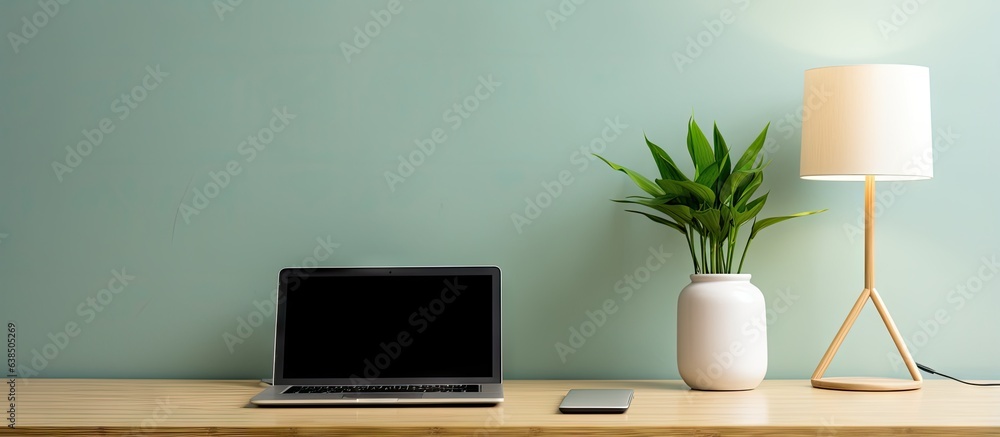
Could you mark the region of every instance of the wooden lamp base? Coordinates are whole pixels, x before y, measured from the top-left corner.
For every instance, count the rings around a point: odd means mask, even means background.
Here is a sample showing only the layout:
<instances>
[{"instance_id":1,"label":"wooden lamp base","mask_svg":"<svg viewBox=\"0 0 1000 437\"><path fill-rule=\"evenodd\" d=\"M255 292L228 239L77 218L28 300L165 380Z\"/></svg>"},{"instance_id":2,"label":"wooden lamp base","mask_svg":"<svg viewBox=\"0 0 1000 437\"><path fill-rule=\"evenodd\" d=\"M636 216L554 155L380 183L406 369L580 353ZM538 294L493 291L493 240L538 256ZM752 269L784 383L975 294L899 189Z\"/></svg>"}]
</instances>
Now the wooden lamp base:
<instances>
[{"instance_id":1,"label":"wooden lamp base","mask_svg":"<svg viewBox=\"0 0 1000 437\"><path fill-rule=\"evenodd\" d=\"M922 381L914 380L887 378L853 377L830 377L830 378L811 379L812 387L825 389L855 391L903 391L920 389L922 386Z\"/></svg>"},{"instance_id":2,"label":"wooden lamp base","mask_svg":"<svg viewBox=\"0 0 1000 437\"><path fill-rule=\"evenodd\" d=\"M811 381L813 387L824 389L858 391L900 391L920 389L922 385L922 377L884 303L874 287L874 208L875 184L873 176L866 176L865 183L865 288L854 305L812 376ZM913 380L883 378L847 377L838 377L824 378L824 374L862 309L869 299L873 302Z\"/></svg>"}]
</instances>

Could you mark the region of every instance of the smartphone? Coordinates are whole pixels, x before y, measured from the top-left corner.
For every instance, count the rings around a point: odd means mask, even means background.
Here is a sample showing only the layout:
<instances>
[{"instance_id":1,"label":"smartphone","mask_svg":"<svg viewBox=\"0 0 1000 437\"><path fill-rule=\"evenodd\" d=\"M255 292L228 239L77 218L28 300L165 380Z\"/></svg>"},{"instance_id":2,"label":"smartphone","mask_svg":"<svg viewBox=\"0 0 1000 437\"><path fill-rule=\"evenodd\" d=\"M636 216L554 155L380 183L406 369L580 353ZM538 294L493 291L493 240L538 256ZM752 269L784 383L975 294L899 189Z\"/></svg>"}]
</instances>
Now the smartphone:
<instances>
[{"instance_id":1,"label":"smartphone","mask_svg":"<svg viewBox=\"0 0 1000 437\"><path fill-rule=\"evenodd\" d=\"M582 414L593 414L624 413L629 407L634 394L632 389L572 389L564 397L559 407L560 412L567 414L577 413Z\"/></svg>"}]
</instances>

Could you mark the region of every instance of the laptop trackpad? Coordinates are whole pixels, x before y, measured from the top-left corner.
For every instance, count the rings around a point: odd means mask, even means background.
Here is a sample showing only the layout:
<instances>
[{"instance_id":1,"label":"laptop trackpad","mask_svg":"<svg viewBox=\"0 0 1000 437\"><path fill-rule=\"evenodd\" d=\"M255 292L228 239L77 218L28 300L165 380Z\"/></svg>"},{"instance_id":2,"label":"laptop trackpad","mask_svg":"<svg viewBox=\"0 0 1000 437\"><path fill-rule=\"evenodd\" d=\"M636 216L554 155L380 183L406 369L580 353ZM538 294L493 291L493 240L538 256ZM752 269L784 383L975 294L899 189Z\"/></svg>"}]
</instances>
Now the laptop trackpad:
<instances>
[{"instance_id":1,"label":"laptop trackpad","mask_svg":"<svg viewBox=\"0 0 1000 437\"><path fill-rule=\"evenodd\" d=\"M418 399L423 397L423 393L393 393L345 393L343 396L344 399Z\"/></svg>"}]
</instances>

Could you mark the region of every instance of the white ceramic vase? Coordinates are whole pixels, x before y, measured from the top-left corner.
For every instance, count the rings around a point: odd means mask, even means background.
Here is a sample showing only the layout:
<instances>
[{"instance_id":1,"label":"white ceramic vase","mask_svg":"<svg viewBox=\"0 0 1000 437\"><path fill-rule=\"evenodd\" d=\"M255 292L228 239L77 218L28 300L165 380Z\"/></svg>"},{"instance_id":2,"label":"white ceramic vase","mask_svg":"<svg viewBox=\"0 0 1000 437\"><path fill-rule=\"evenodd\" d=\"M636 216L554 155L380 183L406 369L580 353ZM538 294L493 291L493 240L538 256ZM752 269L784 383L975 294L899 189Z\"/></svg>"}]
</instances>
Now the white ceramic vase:
<instances>
[{"instance_id":1,"label":"white ceramic vase","mask_svg":"<svg viewBox=\"0 0 1000 437\"><path fill-rule=\"evenodd\" d=\"M758 386L765 376L767 365L766 307L762 292L750 282L751 274L695 274L690 276L692 282L682 290L678 299L677 336L677 356L679 372L687 385L697 390L749 390Z\"/></svg>"}]
</instances>

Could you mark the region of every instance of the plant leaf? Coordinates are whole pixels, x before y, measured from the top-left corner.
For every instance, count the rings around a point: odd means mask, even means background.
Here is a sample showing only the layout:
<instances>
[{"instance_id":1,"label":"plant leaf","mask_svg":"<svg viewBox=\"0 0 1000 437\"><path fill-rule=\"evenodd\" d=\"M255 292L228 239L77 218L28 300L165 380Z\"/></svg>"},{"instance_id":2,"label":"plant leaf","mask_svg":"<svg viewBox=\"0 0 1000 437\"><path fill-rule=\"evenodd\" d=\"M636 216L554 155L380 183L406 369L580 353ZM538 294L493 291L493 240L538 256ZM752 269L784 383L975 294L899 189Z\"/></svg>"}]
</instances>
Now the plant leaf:
<instances>
[{"instance_id":1,"label":"plant leaf","mask_svg":"<svg viewBox=\"0 0 1000 437\"><path fill-rule=\"evenodd\" d=\"M761 169L754 169L750 170L738 170L731 173L724 183L719 192L722 204L734 204L731 199L739 189L745 187L748 181L758 173L762 171Z\"/></svg>"},{"instance_id":2,"label":"plant leaf","mask_svg":"<svg viewBox=\"0 0 1000 437\"><path fill-rule=\"evenodd\" d=\"M705 204L712 204L715 200L715 195L713 190L696 182L686 181L677 181L657 179L656 182L665 194L674 194L688 196L700 203Z\"/></svg>"},{"instance_id":3,"label":"plant leaf","mask_svg":"<svg viewBox=\"0 0 1000 437\"><path fill-rule=\"evenodd\" d=\"M723 182L727 181L732 171L732 163L729 154L729 149L721 133L718 128L717 123L713 123L713 139L715 155L715 162L719 164L719 176L718 180Z\"/></svg>"},{"instance_id":4,"label":"plant leaf","mask_svg":"<svg viewBox=\"0 0 1000 437\"><path fill-rule=\"evenodd\" d=\"M758 205L761 205L766 202L769 193L765 193L765 194L749 202L744 206L743 211L748 210L753 208Z\"/></svg>"},{"instance_id":5,"label":"plant leaf","mask_svg":"<svg viewBox=\"0 0 1000 437\"><path fill-rule=\"evenodd\" d=\"M710 189L714 189L717 181L720 175L720 168L718 162L715 162L701 172L696 181L697 183L705 186Z\"/></svg>"},{"instance_id":6,"label":"plant leaf","mask_svg":"<svg viewBox=\"0 0 1000 437\"><path fill-rule=\"evenodd\" d=\"M654 208L658 206L663 205L673 199L668 196L662 196L654 198L645 198L634 196L632 198L622 199L612 199L613 202L619 203L632 204L636 204Z\"/></svg>"},{"instance_id":7,"label":"plant leaf","mask_svg":"<svg viewBox=\"0 0 1000 437\"><path fill-rule=\"evenodd\" d=\"M697 180L700 174L708 168L711 164L715 162L714 153L706 137L697 124L692 116L689 120L687 143L689 153L695 166L695 179Z\"/></svg>"},{"instance_id":8,"label":"plant leaf","mask_svg":"<svg viewBox=\"0 0 1000 437\"><path fill-rule=\"evenodd\" d=\"M731 229L734 223L734 217L733 213L735 212L733 208L726 206L717 209L720 214L720 240L727 238L730 234Z\"/></svg>"},{"instance_id":9,"label":"plant leaf","mask_svg":"<svg viewBox=\"0 0 1000 437\"><path fill-rule=\"evenodd\" d=\"M636 185L641 189L654 197L663 196L665 193L658 185L642 175L627 168L614 163L595 153L595 155L611 167L612 169L620 171L627 174Z\"/></svg>"},{"instance_id":10,"label":"plant leaf","mask_svg":"<svg viewBox=\"0 0 1000 437\"><path fill-rule=\"evenodd\" d=\"M756 217L761 211L767 199L768 195L767 193L748 203L743 211L737 211L736 225L739 226Z\"/></svg>"},{"instance_id":11,"label":"plant leaf","mask_svg":"<svg viewBox=\"0 0 1000 437\"><path fill-rule=\"evenodd\" d=\"M685 205L660 205L653 208L669 216L679 223L690 224L693 220L692 209Z\"/></svg>"},{"instance_id":12,"label":"plant leaf","mask_svg":"<svg viewBox=\"0 0 1000 437\"><path fill-rule=\"evenodd\" d=\"M761 185L763 180L763 172L756 172L752 179L745 183L746 185L743 189L738 191L736 204L737 207L742 207L747 204L752 196Z\"/></svg>"},{"instance_id":13,"label":"plant leaf","mask_svg":"<svg viewBox=\"0 0 1000 437\"><path fill-rule=\"evenodd\" d=\"M749 170L757 160L757 156L760 152L764 144L769 126L769 122L754 141L744 153L734 167L737 170Z\"/></svg>"},{"instance_id":14,"label":"plant leaf","mask_svg":"<svg viewBox=\"0 0 1000 437\"><path fill-rule=\"evenodd\" d=\"M817 210L804 212L783 216L766 218L758 221L754 224L750 237L750 241L755 237L760 230L780 222L794 218L806 216L823 212L828 209L823 209L821 210Z\"/></svg>"},{"instance_id":15,"label":"plant leaf","mask_svg":"<svg viewBox=\"0 0 1000 437\"><path fill-rule=\"evenodd\" d=\"M687 181L689 179L677 166L668 153L644 136L645 140L657 165L659 171L662 178L672 180Z\"/></svg>"},{"instance_id":16,"label":"plant leaf","mask_svg":"<svg viewBox=\"0 0 1000 437\"><path fill-rule=\"evenodd\" d=\"M670 205L657 203L649 199L631 200L613 200L611 201L618 203L642 205L650 208L665 214L677 222L683 224L690 224L693 220L691 207L676 204Z\"/></svg>"},{"instance_id":17,"label":"plant leaf","mask_svg":"<svg viewBox=\"0 0 1000 437\"><path fill-rule=\"evenodd\" d=\"M705 228L715 239L720 240L722 239L723 235L721 223L721 212L717 209L707 209L705 210L693 211L692 214Z\"/></svg>"},{"instance_id":18,"label":"plant leaf","mask_svg":"<svg viewBox=\"0 0 1000 437\"><path fill-rule=\"evenodd\" d=\"M627 210L625 211L643 215L657 223L665 225L674 229L681 233L686 235L687 231L684 227L676 223L658 216L652 215L644 212L633 210Z\"/></svg>"}]
</instances>

